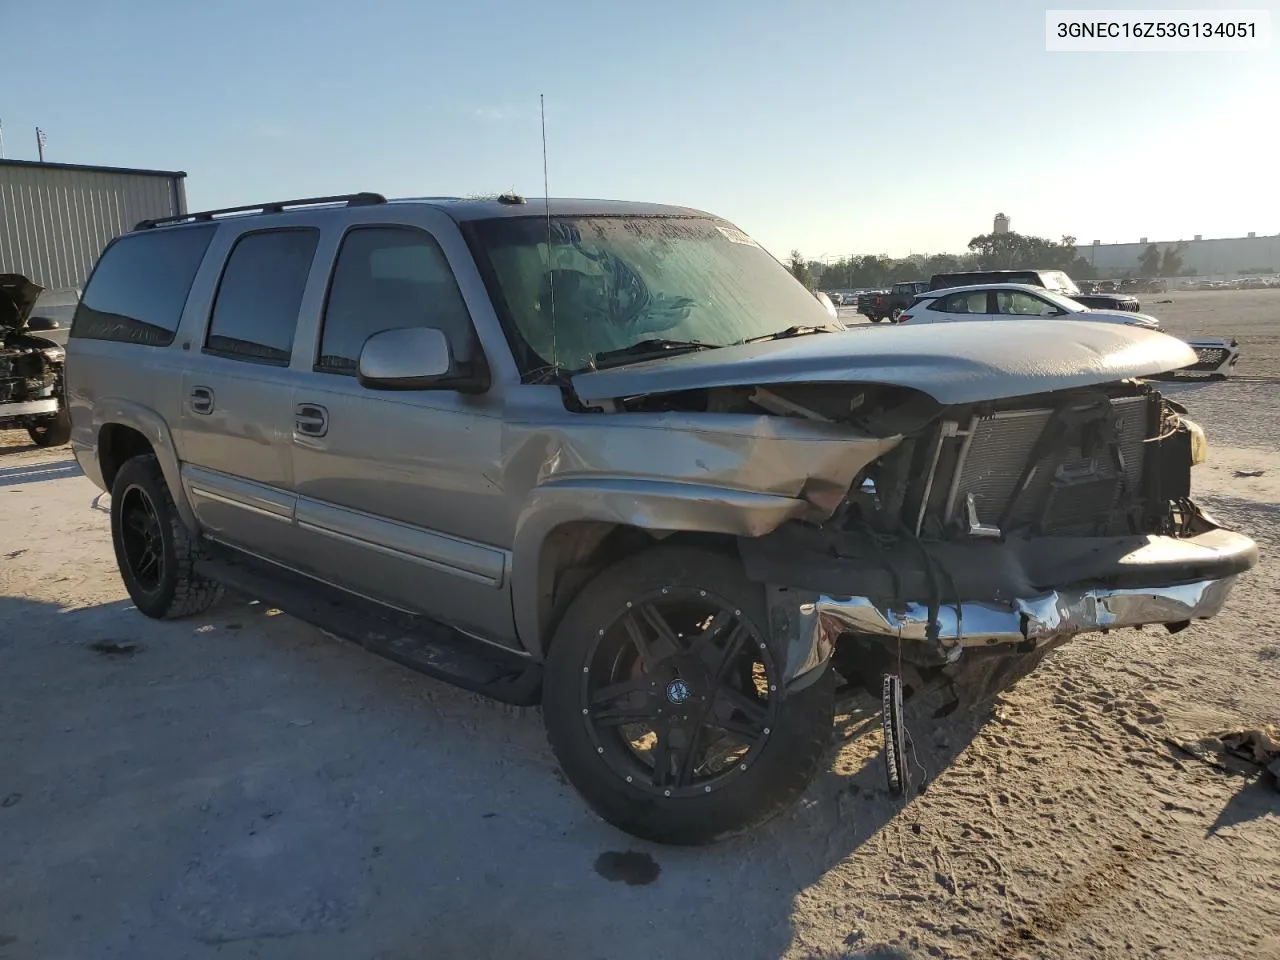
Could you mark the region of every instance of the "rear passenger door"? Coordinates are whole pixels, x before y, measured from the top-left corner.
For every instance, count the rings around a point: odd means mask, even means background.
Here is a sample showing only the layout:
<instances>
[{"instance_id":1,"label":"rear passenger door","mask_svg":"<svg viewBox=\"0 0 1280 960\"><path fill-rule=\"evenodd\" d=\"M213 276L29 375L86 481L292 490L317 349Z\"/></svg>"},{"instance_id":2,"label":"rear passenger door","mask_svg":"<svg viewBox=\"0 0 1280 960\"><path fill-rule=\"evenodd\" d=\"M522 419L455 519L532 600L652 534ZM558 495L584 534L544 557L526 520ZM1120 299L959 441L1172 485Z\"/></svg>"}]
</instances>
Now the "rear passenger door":
<instances>
[{"instance_id":1,"label":"rear passenger door","mask_svg":"<svg viewBox=\"0 0 1280 960\"><path fill-rule=\"evenodd\" d=\"M198 350L192 350L183 375L180 447L183 481L201 527L211 538L268 558L287 561L296 553L291 445L293 376L288 369L301 305L320 233L310 226L248 231L236 237L227 254Z\"/></svg>"},{"instance_id":2,"label":"rear passenger door","mask_svg":"<svg viewBox=\"0 0 1280 960\"><path fill-rule=\"evenodd\" d=\"M922 314L936 314L932 319L936 322L968 321L990 319L991 313L988 291L962 291L939 298Z\"/></svg>"},{"instance_id":3,"label":"rear passenger door","mask_svg":"<svg viewBox=\"0 0 1280 960\"><path fill-rule=\"evenodd\" d=\"M447 257L432 232L419 227L369 224L349 227L338 246L315 347L313 371L294 388L292 441L297 523L303 555L312 572L342 587L413 612L423 613L485 637L506 640L513 634L511 605L506 589L513 522L502 487L502 403L498 391L468 396L452 390L377 390L363 387L354 375L365 339L384 329L424 326L444 331L457 361L484 363L469 312Z\"/></svg>"}]
</instances>

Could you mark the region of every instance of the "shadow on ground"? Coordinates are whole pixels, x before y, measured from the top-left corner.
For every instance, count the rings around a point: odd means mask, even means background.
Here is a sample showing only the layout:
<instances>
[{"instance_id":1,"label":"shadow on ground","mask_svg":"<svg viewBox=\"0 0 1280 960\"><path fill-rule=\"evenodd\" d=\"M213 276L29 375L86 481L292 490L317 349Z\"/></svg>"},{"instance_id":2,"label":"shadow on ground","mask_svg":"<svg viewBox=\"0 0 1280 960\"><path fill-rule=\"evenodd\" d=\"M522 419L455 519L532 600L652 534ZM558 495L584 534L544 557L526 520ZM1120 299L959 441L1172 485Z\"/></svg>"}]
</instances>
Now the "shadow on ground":
<instances>
[{"instance_id":1,"label":"shadow on ground","mask_svg":"<svg viewBox=\"0 0 1280 960\"><path fill-rule=\"evenodd\" d=\"M690 956L775 957L789 950L794 899L898 816L910 802L888 796L878 753L852 775L824 774L794 809L751 835L710 848L664 848L631 839L594 818L559 775L543 737L539 711L502 706L422 677L241 598L230 598L201 619L161 622L144 619L125 601L74 610L16 597L0 597L0 755L6 756L0 798L0 956L352 958L517 957L525 958ZM969 742L985 721L981 714L949 717L947 742L917 742L916 759L936 777ZM822 958L907 958L909 945L866 942L856 916L876 904L849 904L847 951ZM598 868L604 855L648 857L640 885L612 881ZM859 736L876 722L870 710L848 715L838 735Z\"/></svg>"}]
</instances>

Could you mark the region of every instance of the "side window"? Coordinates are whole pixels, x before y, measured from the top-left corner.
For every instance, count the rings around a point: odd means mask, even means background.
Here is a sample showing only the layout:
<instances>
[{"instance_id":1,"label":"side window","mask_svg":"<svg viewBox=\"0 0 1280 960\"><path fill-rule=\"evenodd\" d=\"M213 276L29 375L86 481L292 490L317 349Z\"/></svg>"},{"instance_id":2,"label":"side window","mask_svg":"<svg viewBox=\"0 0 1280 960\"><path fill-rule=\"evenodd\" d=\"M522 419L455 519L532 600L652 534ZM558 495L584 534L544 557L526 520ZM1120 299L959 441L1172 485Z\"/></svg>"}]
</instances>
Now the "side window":
<instances>
[{"instance_id":1,"label":"side window","mask_svg":"<svg viewBox=\"0 0 1280 960\"><path fill-rule=\"evenodd\" d=\"M317 371L354 374L363 344L372 334L389 329L418 326L439 328L447 337L456 360L464 364L474 359L477 351L471 321L456 281L440 246L430 235L409 227L358 227L349 231L342 242L333 271L324 315Z\"/></svg>"},{"instance_id":2,"label":"side window","mask_svg":"<svg viewBox=\"0 0 1280 960\"><path fill-rule=\"evenodd\" d=\"M94 270L74 317L69 337L130 342L154 346L166 346L172 343L195 275L216 230L216 225L200 225L140 232L122 236L105 250Z\"/></svg>"},{"instance_id":3,"label":"side window","mask_svg":"<svg viewBox=\"0 0 1280 960\"><path fill-rule=\"evenodd\" d=\"M283 365L289 364L299 309L320 233L312 228L249 233L239 238L230 252L216 293L205 346L206 352L237 359Z\"/></svg>"},{"instance_id":4,"label":"side window","mask_svg":"<svg viewBox=\"0 0 1280 960\"><path fill-rule=\"evenodd\" d=\"M969 314L984 315L988 313L987 300L987 293L984 291L955 293L934 302L935 306L931 308L945 313L958 314Z\"/></svg>"},{"instance_id":5,"label":"side window","mask_svg":"<svg viewBox=\"0 0 1280 960\"><path fill-rule=\"evenodd\" d=\"M1055 306L1036 296L1020 291L998 291L996 295L997 313L1004 315L1027 316L1050 316L1059 312Z\"/></svg>"}]
</instances>

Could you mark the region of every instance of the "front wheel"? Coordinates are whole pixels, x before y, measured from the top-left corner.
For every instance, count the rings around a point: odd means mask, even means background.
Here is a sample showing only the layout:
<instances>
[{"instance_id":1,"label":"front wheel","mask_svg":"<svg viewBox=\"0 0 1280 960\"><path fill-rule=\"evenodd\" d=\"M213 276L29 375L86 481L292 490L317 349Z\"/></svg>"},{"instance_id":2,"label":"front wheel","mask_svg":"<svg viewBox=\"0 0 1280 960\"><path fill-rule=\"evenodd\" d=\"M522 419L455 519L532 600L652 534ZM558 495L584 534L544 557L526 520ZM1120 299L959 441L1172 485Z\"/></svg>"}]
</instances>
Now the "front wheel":
<instances>
[{"instance_id":1,"label":"front wheel","mask_svg":"<svg viewBox=\"0 0 1280 960\"><path fill-rule=\"evenodd\" d=\"M31 423L28 427L28 433L33 443L40 447L46 448L63 445L69 441L71 433L71 423L69 411L63 404L55 415Z\"/></svg>"},{"instance_id":2,"label":"front wheel","mask_svg":"<svg viewBox=\"0 0 1280 960\"><path fill-rule=\"evenodd\" d=\"M814 779L831 737L833 718L834 673L830 670L802 690L784 694L780 668L767 643L768 618L762 587L748 582L734 558L701 548L662 546L626 558L591 581L571 603L553 638L544 678L543 710L549 741L565 774L596 812L618 828L643 839L669 844L705 844L733 836L761 823L790 806Z\"/></svg>"},{"instance_id":3,"label":"front wheel","mask_svg":"<svg viewBox=\"0 0 1280 960\"><path fill-rule=\"evenodd\" d=\"M878 316L867 316L871 323L880 323L884 317Z\"/></svg>"}]
</instances>

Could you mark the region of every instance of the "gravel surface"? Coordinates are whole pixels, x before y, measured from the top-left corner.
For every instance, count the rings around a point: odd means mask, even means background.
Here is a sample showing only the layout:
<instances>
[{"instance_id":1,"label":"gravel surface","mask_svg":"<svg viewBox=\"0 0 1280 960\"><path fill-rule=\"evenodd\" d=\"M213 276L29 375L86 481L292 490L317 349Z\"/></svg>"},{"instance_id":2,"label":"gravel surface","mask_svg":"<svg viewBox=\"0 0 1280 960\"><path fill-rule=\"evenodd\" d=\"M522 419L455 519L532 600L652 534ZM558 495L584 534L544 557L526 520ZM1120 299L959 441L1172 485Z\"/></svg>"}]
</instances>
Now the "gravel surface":
<instances>
[{"instance_id":1,"label":"gravel surface","mask_svg":"<svg viewBox=\"0 0 1280 960\"><path fill-rule=\"evenodd\" d=\"M1280 958L1280 793L1259 778L1216 768L1173 746L1221 729L1280 721L1280 648L1270 578L1280 537L1280 347L1280 291L1157 295L1143 305L1180 335L1237 335L1245 352L1237 377L1224 383L1171 385L1210 434L1211 462L1196 469L1196 494L1216 516L1259 540L1265 562L1239 584L1223 616L1174 635L1154 629L1078 639L1064 647L988 710L936 720L914 715L908 720L928 789L904 802L886 796L873 703L859 703L840 720L828 770L792 811L753 835L705 850L669 849L636 842L596 820L563 782L543 738L538 711L502 707L387 663L261 606L232 598L198 620L156 623L132 611L114 568L105 503L64 450L37 451L18 432L0 433L0 959L87 958L336 958L918 958Z\"/></svg>"}]
</instances>

